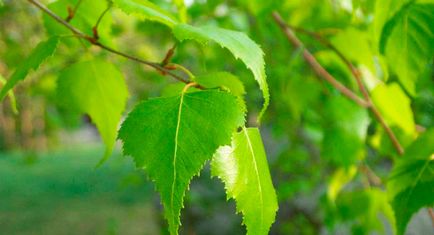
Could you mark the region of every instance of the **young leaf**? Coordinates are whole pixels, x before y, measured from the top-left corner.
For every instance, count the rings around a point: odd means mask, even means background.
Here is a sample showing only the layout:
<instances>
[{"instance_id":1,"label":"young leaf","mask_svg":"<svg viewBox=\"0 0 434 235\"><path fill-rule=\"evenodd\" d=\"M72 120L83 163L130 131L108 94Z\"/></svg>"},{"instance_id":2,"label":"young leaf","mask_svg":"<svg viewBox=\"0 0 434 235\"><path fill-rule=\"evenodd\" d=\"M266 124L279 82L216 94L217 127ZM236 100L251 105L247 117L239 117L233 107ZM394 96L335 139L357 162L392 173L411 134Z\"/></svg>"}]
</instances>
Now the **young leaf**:
<instances>
[{"instance_id":1,"label":"young leaf","mask_svg":"<svg viewBox=\"0 0 434 235\"><path fill-rule=\"evenodd\" d=\"M275 219L275 217L278 207L276 194L274 189L269 171L267 160L259 130L256 128L245 128L239 133L235 133L232 140L232 146L226 146L220 147L213 158L211 165L212 175L218 177L224 182L228 197L236 200L237 206L237 211L243 214L243 222L247 228L247 234L268 234L270 228Z\"/></svg>"},{"instance_id":2,"label":"young leaf","mask_svg":"<svg viewBox=\"0 0 434 235\"><path fill-rule=\"evenodd\" d=\"M434 52L434 23L434 4L417 4L411 3L405 5L391 20L387 22L383 30L382 37L380 43L380 49L383 49L389 64L396 74L404 87L411 95L415 95L415 81L424 70L427 64L432 60L432 56Z\"/></svg>"},{"instance_id":3,"label":"young leaf","mask_svg":"<svg viewBox=\"0 0 434 235\"><path fill-rule=\"evenodd\" d=\"M236 97L228 93L215 90L209 90L189 93L183 92L179 95L174 97L150 99L136 106L124 122L119 132L119 137L123 142L123 151L125 155L131 155L135 160L137 167L143 167L155 183L165 209L165 216L168 221L170 233L177 234L180 223L180 211L183 206L184 195L193 176L197 175L202 168L205 161L209 160L218 147L230 143L231 134L244 122L243 112L238 108Z\"/></svg>"},{"instance_id":4,"label":"young leaf","mask_svg":"<svg viewBox=\"0 0 434 235\"><path fill-rule=\"evenodd\" d=\"M269 88L266 79L265 68L265 64L263 56L264 53L258 45L243 33L211 26L197 27L185 24L178 24L172 29L176 38L181 41L189 39L193 39L205 45L208 41L213 41L226 48L234 55L234 57L243 61L247 68L251 70L262 91L264 99L264 104L260 114L259 118L263 115L267 108L269 103Z\"/></svg>"},{"instance_id":5,"label":"young leaf","mask_svg":"<svg viewBox=\"0 0 434 235\"><path fill-rule=\"evenodd\" d=\"M53 54L57 47L58 41L58 37L51 37L46 41L40 42L27 58L17 68L0 92L0 102L5 97L9 90L13 88L20 80L23 80L32 69L35 70L49 57Z\"/></svg>"},{"instance_id":6,"label":"young leaf","mask_svg":"<svg viewBox=\"0 0 434 235\"><path fill-rule=\"evenodd\" d=\"M412 215L424 206L434 206L434 130L434 128L423 133L412 145L406 149L405 155L397 159L388 180L387 185L388 194L395 212L395 216L397 224L398 235L404 234L407 225Z\"/></svg>"},{"instance_id":7,"label":"young leaf","mask_svg":"<svg viewBox=\"0 0 434 235\"><path fill-rule=\"evenodd\" d=\"M114 4L123 11L128 14L133 14L143 18L146 20L154 21L162 23L172 28L179 23L177 19L168 12L160 8L156 5L146 0L113 0Z\"/></svg>"},{"instance_id":8,"label":"young leaf","mask_svg":"<svg viewBox=\"0 0 434 235\"><path fill-rule=\"evenodd\" d=\"M107 159L112 152L116 138L117 127L121 118L121 115L125 107L128 94L127 88L123 76L117 68L112 64L101 60L96 59L77 63L63 70L60 74L58 82L58 98L61 105L79 112L88 114L97 127L102 139L106 146L104 157L100 163Z\"/></svg>"}]
</instances>

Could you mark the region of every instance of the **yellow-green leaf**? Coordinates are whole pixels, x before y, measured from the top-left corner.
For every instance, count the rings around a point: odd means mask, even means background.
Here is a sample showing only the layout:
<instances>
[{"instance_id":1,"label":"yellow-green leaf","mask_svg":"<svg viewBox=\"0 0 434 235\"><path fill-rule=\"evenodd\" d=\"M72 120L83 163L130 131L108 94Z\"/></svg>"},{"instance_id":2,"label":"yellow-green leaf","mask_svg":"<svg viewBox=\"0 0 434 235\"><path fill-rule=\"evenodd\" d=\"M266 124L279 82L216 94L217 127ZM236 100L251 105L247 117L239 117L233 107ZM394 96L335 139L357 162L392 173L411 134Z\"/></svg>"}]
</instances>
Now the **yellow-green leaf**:
<instances>
[{"instance_id":1,"label":"yellow-green leaf","mask_svg":"<svg viewBox=\"0 0 434 235\"><path fill-rule=\"evenodd\" d=\"M392 126L396 126L400 128L409 136L413 136L415 131L415 124L412 110L410 105L410 100L397 83L392 83L388 85L382 84L377 85L372 92L372 100L383 116L388 124Z\"/></svg>"},{"instance_id":2,"label":"yellow-green leaf","mask_svg":"<svg viewBox=\"0 0 434 235\"><path fill-rule=\"evenodd\" d=\"M211 165L213 175L218 177L224 182L228 198L232 198L236 200L237 206L237 212L243 213L243 223L247 226L247 235L267 235L275 217L278 207L276 194L272 182L268 167L267 159L260 134L258 128L243 128L241 132L234 134L231 146L226 146L220 147L213 158Z\"/></svg>"}]
</instances>

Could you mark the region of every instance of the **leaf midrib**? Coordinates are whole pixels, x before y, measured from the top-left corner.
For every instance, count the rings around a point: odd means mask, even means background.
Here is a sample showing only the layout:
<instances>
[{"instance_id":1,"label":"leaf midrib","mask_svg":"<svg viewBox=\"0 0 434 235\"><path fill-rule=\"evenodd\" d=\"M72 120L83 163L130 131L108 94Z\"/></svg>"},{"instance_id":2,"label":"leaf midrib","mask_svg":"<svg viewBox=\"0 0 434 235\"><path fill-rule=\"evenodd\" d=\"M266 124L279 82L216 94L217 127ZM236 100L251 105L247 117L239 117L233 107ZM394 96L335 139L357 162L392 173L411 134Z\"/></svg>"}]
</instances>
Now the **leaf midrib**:
<instances>
[{"instance_id":1,"label":"leaf midrib","mask_svg":"<svg viewBox=\"0 0 434 235\"><path fill-rule=\"evenodd\" d=\"M262 231L263 225L263 220L264 210L263 203L262 188L257 165L255 154L249 136L245 127L243 127L243 131L245 136L252 156L254 168L255 168L256 177L258 182L259 191L260 199L261 216L260 223L260 228Z\"/></svg>"},{"instance_id":2,"label":"leaf midrib","mask_svg":"<svg viewBox=\"0 0 434 235\"><path fill-rule=\"evenodd\" d=\"M172 224L175 225L174 216L174 194L176 181L177 177L176 166L177 153L178 145L178 138L180 126L181 117L182 113L182 109L184 97L185 92L182 92L181 95L180 99L180 103L178 107L178 112L176 129L175 134L175 142L173 160L172 164L173 166L173 180L171 190L171 197L170 208L172 216Z\"/></svg>"}]
</instances>

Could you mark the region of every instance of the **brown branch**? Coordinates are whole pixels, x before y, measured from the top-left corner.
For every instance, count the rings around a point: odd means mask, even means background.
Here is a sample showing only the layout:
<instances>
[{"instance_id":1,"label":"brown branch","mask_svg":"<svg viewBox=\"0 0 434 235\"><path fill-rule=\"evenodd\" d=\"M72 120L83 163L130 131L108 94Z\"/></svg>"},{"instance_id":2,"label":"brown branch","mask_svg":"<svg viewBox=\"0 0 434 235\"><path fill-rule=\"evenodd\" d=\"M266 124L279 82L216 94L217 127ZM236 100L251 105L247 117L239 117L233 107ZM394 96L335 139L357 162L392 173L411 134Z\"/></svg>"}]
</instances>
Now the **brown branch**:
<instances>
[{"instance_id":1,"label":"brown branch","mask_svg":"<svg viewBox=\"0 0 434 235\"><path fill-rule=\"evenodd\" d=\"M344 95L355 102L359 105L363 107L368 107L369 103L364 100L344 85L338 81L322 67L313 55L306 49L301 41L297 38L293 32L285 23L281 17L277 12L273 12L273 16L275 20L290 42L298 49L302 49L303 52L303 56L309 65L310 65L317 75L325 80L338 90Z\"/></svg>"},{"instance_id":2,"label":"brown branch","mask_svg":"<svg viewBox=\"0 0 434 235\"><path fill-rule=\"evenodd\" d=\"M398 153L398 154L403 155L404 150L397 138L380 113L373 103L362 81L361 73L359 71L340 51L329 42L319 35L309 31L297 29L297 30L315 38L324 45L328 47L336 53L344 62L348 66L356 81L364 99L362 99L345 86L340 83L320 65L312 54L306 49L303 50L303 55L305 59L317 74L319 76L326 80L345 95L363 107L369 108L374 116L384 129ZM303 48L304 46L291 29L283 20L277 11L272 13L275 20L285 34L289 41L297 48Z\"/></svg>"},{"instance_id":3,"label":"brown branch","mask_svg":"<svg viewBox=\"0 0 434 235\"><path fill-rule=\"evenodd\" d=\"M101 43L95 38L87 35L76 28L60 17L49 9L44 5L37 0L27 0L29 2L37 7L59 23L67 28L78 37L86 40L93 45L117 55L139 63L149 66L164 74L166 74L185 84L189 84L191 82L172 72L171 69L168 69L160 65L160 63L147 61L131 55L129 55L123 52L118 51L105 45ZM196 85L196 88L204 89L201 85Z\"/></svg>"},{"instance_id":4,"label":"brown branch","mask_svg":"<svg viewBox=\"0 0 434 235\"><path fill-rule=\"evenodd\" d=\"M352 64L350 60L346 58L344 54L331 43L326 39L320 35L303 29L298 28L297 30L318 40L322 44L330 49L336 53L340 59L344 62L351 72L356 81L359 88L366 101L370 104L369 107L372 112L377 120L382 126L386 132L392 143L399 154L402 155L404 152L403 148L400 144L397 138L392 131L385 121L381 114L378 110L373 103L367 90L364 84L363 85L361 74L359 70Z\"/></svg>"}]
</instances>

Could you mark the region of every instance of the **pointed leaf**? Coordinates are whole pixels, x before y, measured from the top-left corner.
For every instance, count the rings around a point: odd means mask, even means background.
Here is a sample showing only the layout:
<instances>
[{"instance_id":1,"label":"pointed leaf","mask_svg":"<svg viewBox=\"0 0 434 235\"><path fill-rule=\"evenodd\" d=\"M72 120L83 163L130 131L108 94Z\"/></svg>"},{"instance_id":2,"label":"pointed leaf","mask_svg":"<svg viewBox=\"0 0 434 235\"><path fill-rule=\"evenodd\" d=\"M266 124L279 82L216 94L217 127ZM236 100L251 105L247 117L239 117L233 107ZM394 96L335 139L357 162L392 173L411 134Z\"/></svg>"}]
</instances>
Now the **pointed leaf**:
<instances>
[{"instance_id":1,"label":"pointed leaf","mask_svg":"<svg viewBox=\"0 0 434 235\"><path fill-rule=\"evenodd\" d=\"M32 69L35 70L49 57L53 54L57 47L58 41L58 37L51 37L46 41L40 42L24 62L20 64L0 92L0 101L5 97L9 90L13 88L20 80L23 80Z\"/></svg>"},{"instance_id":2,"label":"pointed leaf","mask_svg":"<svg viewBox=\"0 0 434 235\"><path fill-rule=\"evenodd\" d=\"M173 29L174 35L181 41L189 39L193 39L205 45L208 41L213 41L226 48L233 54L235 58L240 59L252 72L256 81L258 82L259 86L262 91L264 99L264 104L258 119L263 115L267 108L269 103L269 88L266 80L264 54L259 46L247 36L243 33L211 26L197 27L185 24L178 24Z\"/></svg>"},{"instance_id":3,"label":"pointed leaf","mask_svg":"<svg viewBox=\"0 0 434 235\"><path fill-rule=\"evenodd\" d=\"M129 14L133 14L143 18L146 20L154 21L162 23L172 28L176 24L178 23L178 20L168 12L160 8L156 5L148 1L144 0L113 0L116 6L126 13Z\"/></svg>"},{"instance_id":4,"label":"pointed leaf","mask_svg":"<svg viewBox=\"0 0 434 235\"><path fill-rule=\"evenodd\" d=\"M397 159L387 182L387 190L394 210L397 223L398 235L404 234L407 225L410 220L412 215L418 211L422 207L434 205L434 128L423 133L411 146L406 149L405 155Z\"/></svg>"},{"instance_id":5,"label":"pointed leaf","mask_svg":"<svg viewBox=\"0 0 434 235\"><path fill-rule=\"evenodd\" d=\"M228 93L215 90L202 91L182 94L174 97L150 99L137 105L124 122L119 132L119 137L123 142L123 150L125 155L131 155L135 160L137 167L143 167L155 183L165 209L165 216L168 221L170 234L177 234L180 223L179 217L185 193L193 176L197 175L206 161L210 159L218 147L229 143L233 131L245 120L242 112L238 107L236 97Z\"/></svg>"},{"instance_id":6,"label":"pointed leaf","mask_svg":"<svg viewBox=\"0 0 434 235\"><path fill-rule=\"evenodd\" d=\"M63 70L60 74L58 84L58 98L61 105L79 112L88 114L96 125L103 141L106 146L104 157L102 161L108 158L112 152L116 138L117 128L123 111L125 107L128 94L127 88L123 76L120 72L113 64L97 59L88 61L77 63Z\"/></svg>"},{"instance_id":7,"label":"pointed leaf","mask_svg":"<svg viewBox=\"0 0 434 235\"><path fill-rule=\"evenodd\" d=\"M228 197L236 200L237 206L237 211L243 214L243 222L247 228L247 234L251 235L256 234L268 234L270 228L275 219L275 217L278 207L276 194L274 189L269 171L267 160L259 130L256 128L243 128L242 132L233 134L232 146L224 146L218 149L211 164L213 175L218 177L224 182Z\"/></svg>"}]
</instances>

